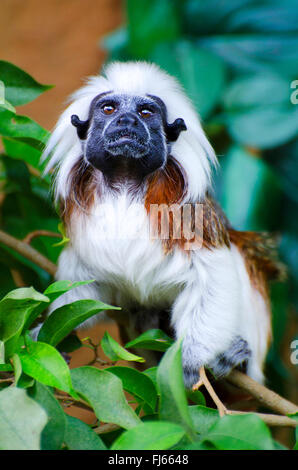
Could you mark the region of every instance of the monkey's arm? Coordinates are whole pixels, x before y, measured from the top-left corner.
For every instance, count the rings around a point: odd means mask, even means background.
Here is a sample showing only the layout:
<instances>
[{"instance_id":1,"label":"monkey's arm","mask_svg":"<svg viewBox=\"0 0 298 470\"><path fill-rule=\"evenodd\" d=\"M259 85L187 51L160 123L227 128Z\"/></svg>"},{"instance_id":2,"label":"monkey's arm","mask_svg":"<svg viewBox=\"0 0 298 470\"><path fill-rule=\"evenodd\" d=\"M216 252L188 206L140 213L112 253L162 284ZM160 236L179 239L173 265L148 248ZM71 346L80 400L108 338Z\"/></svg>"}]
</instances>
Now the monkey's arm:
<instances>
[{"instance_id":1,"label":"monkey's arm","mask_svg":"<svg viewBox=\"0 0 298 470\"><path fill-rule=\"evenodd\" d=\"M192 255L193 260L190 280L177 298L172 311L172 322L177 338L183 337L182 353L183 357L184 380L187 387L191 387L198 379L198 371L201 366L211 367L216 375L225 375L235 366L249 359L251 354L245 333L241 312L243 299L241 282L233 254L228 247L212 250L200 250Z\"/></svg>"}]
</instances>

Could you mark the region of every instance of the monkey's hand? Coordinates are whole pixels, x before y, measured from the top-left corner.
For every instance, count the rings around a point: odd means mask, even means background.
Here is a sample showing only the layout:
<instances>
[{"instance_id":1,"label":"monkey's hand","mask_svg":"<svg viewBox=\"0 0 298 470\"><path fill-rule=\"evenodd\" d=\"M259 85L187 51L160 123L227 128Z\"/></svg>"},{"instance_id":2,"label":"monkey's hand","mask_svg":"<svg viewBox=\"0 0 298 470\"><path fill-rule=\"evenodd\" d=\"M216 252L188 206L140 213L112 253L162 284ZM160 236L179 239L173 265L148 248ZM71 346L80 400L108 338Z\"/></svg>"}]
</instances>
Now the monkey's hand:
<instances>
[{"instance_id":1,"label":"monkey's hand","mask_svg":"<svg viewBox=\"0 0 298 470\"><path fill-rule=\"evenodd\" d=\"M194 384L198 382L199 378L199 371L200 367L205 365L207 352L205 347L200 343L194 340L194 338L190 335L186 335L183 341L182 346L182 360L184 383L187 389L191 389Z\"/></svg>"},{"instance_id":2,"label":"monkey's hand","mask_svg":"<svg viewBox=\"0 0 298 470\"><path fill-rule=\"evenodd\" d=\"M229 374L232 369L240 366L245 368L249 359L251 356L251 351L246 340L237 335L228 348L223 353L219 354L212 360L207 360L207 356L210 356L210 351L203 345L193 340L190 336L186 336L183 342L182 355L184 381L186 388L191 388L199 379L199 367L204 366L211 369L216 378L221 378Z\"/></svg>"}]
</instances>

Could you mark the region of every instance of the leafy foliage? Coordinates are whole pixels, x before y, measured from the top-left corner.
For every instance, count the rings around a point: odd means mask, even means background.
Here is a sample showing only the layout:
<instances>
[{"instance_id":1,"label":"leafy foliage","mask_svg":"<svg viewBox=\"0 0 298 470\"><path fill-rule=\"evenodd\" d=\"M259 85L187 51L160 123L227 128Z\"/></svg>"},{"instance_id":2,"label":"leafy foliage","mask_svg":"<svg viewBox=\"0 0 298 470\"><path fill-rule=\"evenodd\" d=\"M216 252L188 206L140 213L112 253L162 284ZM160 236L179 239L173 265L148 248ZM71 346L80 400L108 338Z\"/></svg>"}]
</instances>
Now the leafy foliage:
<instances>
[{"instance_id":1,"label":"leafy foliage","mask_svg":"<svg viewBox=\"0 0 298 470\"><path fill-rule=\"evenodd\" d=\"M281 231L280 253L290 268L287 284L275 286L272 293L274 341L269 356L270 381L280 393L288 373L280 353L287 327L295 321L292 306L298 306L298 272L295 258L298 248L297 204L298 108L291 98L295 90L290 86L298 76L298 14L295 0L256 2L252 0L234 0L227 2L216 0L126 0L127 24L105 38L103 44L108 52L108 60L146 59L157 63L180 80L204 120L205 129L220 158L222 173L214 175L218 197L236 229ZM220 418L217 411L207 407L202 392L186 392L182 381L181 346L159 330L150 330L122 347L107 332L100 341L102 351L113 363L124 359L130 366L112 365L100 360L96 367L88 365L71 370L60 353L88 346L69 334L84 321L101 311L116 308L93 300L83 300L58 308L43 324L36 342L31 339L29 331L42 316L49 304L69 290L83 284L64 281L52 283L50 274L6 245L1 243L0 250L0 449L75 449L102 450L161 449L246 449L255 450L284 448L272 438L268 427L255 415L227 416ZM41 84L15 65L0 60L0 79L4 86L4 98L0 103L0 132L4 150L0 157L1 211L2 230L20 239L41 229L49 232L47 236L34 236L31 245L54 263L68 240L51 201L49 189L50 176L42 177L41 153L50 133L31 118L18 114L17 107L29 102L52 87ZM131 366L145 362L140 352L143 348L164 353L159 365L140 372ZM97 422L93 427L68 414L68 405L84 407L93 412ZM56 237L62 234L62 241L55 244L50 232ZM35 286L17 289L18 285ZM133 406L127 401L133 396ZM126 348L136 350L138 356Z\"/></svg>"},{"instance_id":2,"label":"leafy foliage","mask_svg":"<svg viewBox=\"0 0 298 470\"><path fill-rule=\"evenodd\" d=\"M27 322L27 327L22 330L15 343L13 356L2 354L2 362L13 367L5 371L0 394L0 449L36 449L51 450L66 449L121 450L144 449L158 450L171 449L275 449L275 443L267 426L256 415L230 416L220 418L217 411L202 405L191 405L183 384L180 342L170 343L158 367L142 372L126 366L113 366L104 369L92 366L83 366L71 370L58 351L51 343L52 335L44 336L44 342L31 340L29 332L32 323ZM67 414L65 407L67 403L73 406L83 406L93 411L98 421L93 428L82 421ZM6 297L27 301L27 309L35 310L37 300L44 300L44 294L19 288ZM3 304L3 310L9 318L12 314L17 325L23 322L24 314L21 308L14 311L9 304ZM101 422L114 425L117 430L113 439L109 441L109 430L102 434ZM135 399L138 406L135 410L130 406L124 392L129 392ZM71 333L73 322L67 321L63 330L63 337ZM114 339L112 345L115 350L127 352ZM9 342L1 333L6 330L0 329L0 336L4 349ZM57 282L48 287L47 292L57 291ZM76 308L71 309L68 303L70 315L77 319ZM156 330L149 330L147 336L153 338L157 335ZM128 359L139 362L140 357L132 355ZM64 289L73 287L71 283L64 282ZM158 336L166 336L159 331ZM106 352L106 344L101 351ZM153 351L156 346L152 340ZM110 338L106 332L105 338Z\"/></svg>"}]
</instances>

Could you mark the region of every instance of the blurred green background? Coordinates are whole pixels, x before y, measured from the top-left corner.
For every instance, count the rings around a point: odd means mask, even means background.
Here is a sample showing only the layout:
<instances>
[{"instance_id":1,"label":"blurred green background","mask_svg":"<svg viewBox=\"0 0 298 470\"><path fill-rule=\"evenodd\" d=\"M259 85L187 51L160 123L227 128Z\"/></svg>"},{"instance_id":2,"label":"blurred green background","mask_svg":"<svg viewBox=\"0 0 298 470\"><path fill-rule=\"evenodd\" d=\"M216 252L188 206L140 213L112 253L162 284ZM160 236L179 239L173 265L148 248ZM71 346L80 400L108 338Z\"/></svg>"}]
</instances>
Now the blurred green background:
<instances>
[{"instance_id":1,"label":"blurred green background","mask_svg":"<svg viewBox=\"0 0 298 470\"><path fill-rule=\"evenodd\" d=\"M203 126L218 155L221 168L214 177L216 195L235 228L242 230L264 230L280 234L279 253L288 268L288 282L272 285L273 321L274 340L267 362L268 385L291 399L296 400L297 366L291 363L291 342L297 338L298 284L298 92L298 25L298 0L207 0L127 0L122 6L125 18L121 27L100 39L99 47L107 51L107 61L144 59L155 62L179 79L201 115ZM13 110L2 107L0 111L0 133L3 137L4 150L1 159L1 228L19 238L37 229L57 230L58 219L49 196L49 179L40 178L39 156L49 134L32 120L16 115ZM49 275L1 244L0 255L0 295L14 288L17 283L32 284L41 291L50 281ZM10 104L17 107L32 99L28 93L29 86L22 88L23 76L13 84L7 70L0 67L0 80L10 83L10 90L6 98ZM55 247L52 237L35 238L32 245L55 262L62 247ZM37 91L37 84L30 86Z\"/></svg>"},{"instance_id":2,"label":"blurred green background","mask_svg":"<svg viewBox=\"0 0 298 470\"><path fill-rule=\"evenodd\" d=\"M279 1L275 0L256 1L252 0L193 0L183 1L163 0L149 1L129 0L126 5L127 24L106 38L102 43L109 53L108 61L117 60L143 59L155 62L179 79L201 115L204 128L219 157L221 169L214 177L216 195L234 227L240 230L252 230L271 231L280 234L279 255L288 267L289 274L287 283L272 285L274 341L268 359L267 374L273 387L284 393L285 382L292 383L295 395L295 380L289 371L290 343L297 335L298 283L298 105L295 101L295 81L298 77L298 3L294 0Z\"/></svg>"}]
</instances>

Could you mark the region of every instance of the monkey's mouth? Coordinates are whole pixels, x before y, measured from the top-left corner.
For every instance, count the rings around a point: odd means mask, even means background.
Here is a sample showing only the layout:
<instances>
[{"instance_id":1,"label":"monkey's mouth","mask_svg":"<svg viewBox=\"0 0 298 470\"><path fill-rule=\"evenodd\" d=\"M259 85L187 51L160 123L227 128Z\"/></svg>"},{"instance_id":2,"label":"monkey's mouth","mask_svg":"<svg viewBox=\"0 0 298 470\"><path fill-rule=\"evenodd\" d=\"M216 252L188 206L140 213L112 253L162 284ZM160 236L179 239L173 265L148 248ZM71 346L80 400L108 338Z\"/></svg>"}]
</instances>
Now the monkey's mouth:
<instances>
[{"instance_id":1,"label":"monkey's mouth","mask_svg":"<svg viewBox=\"0 0 298 470\"><path fill-rule=\"evenodd\" d=\"M141 135L131 130L124 129L114 132L106 137L105 142L105 147L108 152L114 155L122 155L134 157L139 157L145 154L146 152L148 141L147 137Z\"/></svg>"}]
</instances>

